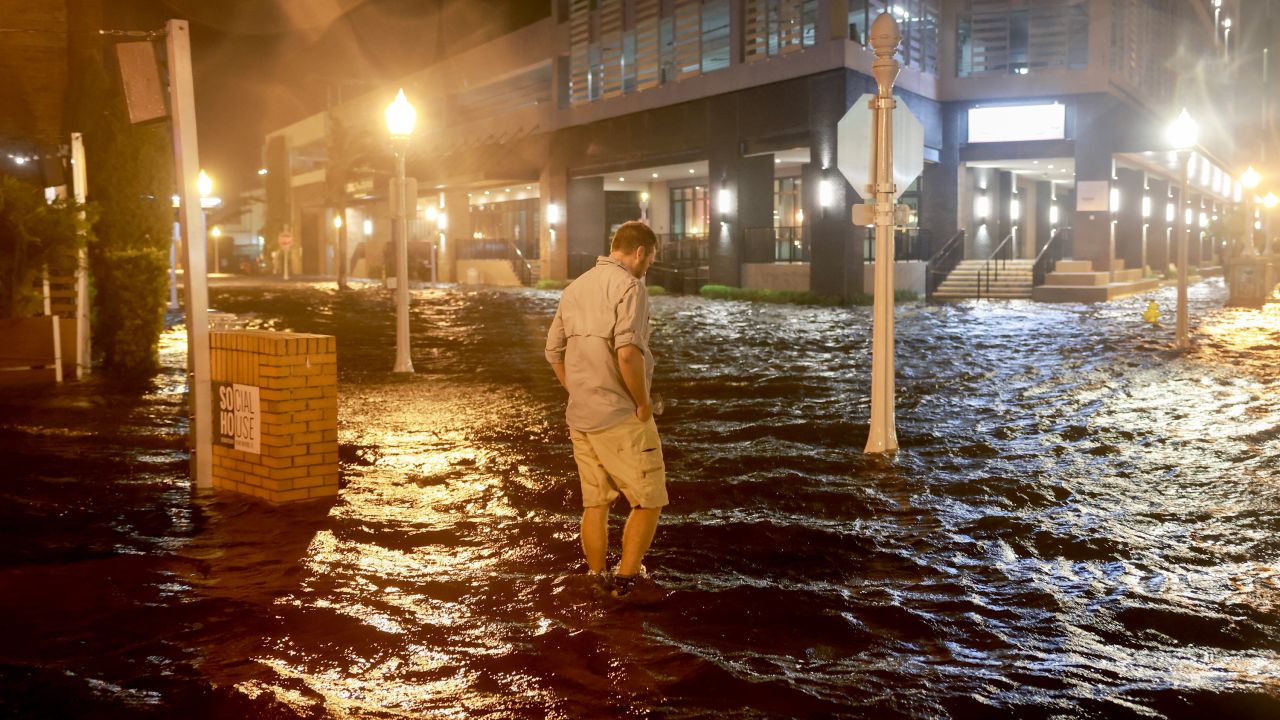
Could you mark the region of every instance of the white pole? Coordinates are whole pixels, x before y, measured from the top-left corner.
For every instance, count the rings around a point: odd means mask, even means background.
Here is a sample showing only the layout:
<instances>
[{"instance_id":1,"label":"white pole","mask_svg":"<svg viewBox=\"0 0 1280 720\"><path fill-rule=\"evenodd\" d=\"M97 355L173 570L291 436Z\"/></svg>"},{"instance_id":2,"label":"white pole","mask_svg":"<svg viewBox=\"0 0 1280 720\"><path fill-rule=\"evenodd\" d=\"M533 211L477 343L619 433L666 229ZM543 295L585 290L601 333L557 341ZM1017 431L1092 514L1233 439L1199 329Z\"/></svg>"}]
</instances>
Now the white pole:
<instances>
[{"instance_id":1,"label":"white pole","mask_svg":"<svg viewBox=\"0 0 1280 720\"><path fill-rule=\"evenodd\" d=\"M895 423L894 310L894 210L896 191L893 179L892 136L892 111L896 104L891 92L900 68L893 55L901 41L901 35L896 22L889 13L879 15L871 28L871 41L876 57L872 65L872 72L877 82L878 94L874 101L874 198L876 255L874 278L871 409L869 438L865 449L865 453L892 453L898 448Z\"/></svg>"},{"instance_id":2,"label":"white pole","mask_svg":"<svg viewBox=\"0 0 1280 720\"><path fill-rule=\"evenodd\" d=\"M1178 232L1176 252L1178 270L1176 318L1176 348L1185 349L1189 346L1188 333L1188 237L1191 228L1186 217L1186 212L1190 208L1189 185L1189 163L1191 150L1180 150L1179 154L1181 163L1181 185L1178 218Z\"/></svg>"},{"instance_id":3,"label":"white pole","mask_svg":"<svg viewBox=\"0 0 1280 720\"><path fill-rule=\"evenodd\" d=\"M175 162L181 200L179 216L186 249L185 282L186 317L190 379L191 434L195 441L192 450L192 473L197 489L212 488L212 443L207 271L204 222L197 185L199 163L188 21L170 19L166 24L166 41L170 83L169 87Z\"/></svg>"},{"instance_id":4,"label":"white pole","mask_svg":"<svg viewBox=\"0 0 1280 720\"><path fill-rule=\"evenodd\" d=\"M395 226L398 237L396 247L397 266L396 309L396 354L393 372L400 373L413 373L414 369L411 361L409 335L409 298L407 265L408 261L407 248L407 187L405 165L405 158L407 141L402 146L397 148L397 186L392 195L395 217Z\"/></svg>"},{"instance_id":5,"label":"white pole","mask_svg":"<svg viewBox=\"0 0 1280 720\"><path fill-rule=\"evenodd\" d=\"M169 251L169 299L168 310L174 311L178 310L176 273L178 249L180 242L181 232L180 223L174 222Z\"/></svg>"},{"instance_id":6,"label":"white pole","mask_svg":"<svg viewBox=\"0 0 1280 720\"><path fill-rule=\"evenodd\" d=\"M87 249L81 248L78 253L76 276L76 375L77 379L91 371L91 339L89 293L89 273ZM85 203L87 192L87 172L82 133L71 133L71 140L73 195L77 203L81 204Z\"/></svg>"}]
</instances>

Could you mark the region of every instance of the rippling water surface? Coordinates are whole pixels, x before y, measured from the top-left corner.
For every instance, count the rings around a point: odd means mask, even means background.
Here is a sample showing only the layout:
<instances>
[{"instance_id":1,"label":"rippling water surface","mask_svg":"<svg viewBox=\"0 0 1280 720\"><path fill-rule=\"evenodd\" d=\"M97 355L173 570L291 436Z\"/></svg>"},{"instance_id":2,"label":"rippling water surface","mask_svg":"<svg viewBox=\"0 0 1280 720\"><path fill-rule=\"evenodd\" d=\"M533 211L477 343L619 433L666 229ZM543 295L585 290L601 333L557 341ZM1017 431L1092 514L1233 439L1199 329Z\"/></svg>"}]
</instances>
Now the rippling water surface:
<instances>
[{"instance_id":1,"label":"rippling water surface","mask_svg":"<svg viewBox=\"0 0 1280 720\"><path fill-rule=\"evenodd\" d=\"M165 337L167 370L140 388L97 379L46 393L9 393L0 404L0 442L16 471L0 488L0 616L13 625L0 639L0 716L596 718L600 717L1277 717L1280 707L1280 306L1225 310L1220 280L1191 288L1195 349L1182 356L1169 350L1173 332L1140 319L1149 298L1173 308L1172 289L1100 306L1051 306L1012 302L898 308L898 454L892 460L866 455L869 309L789 307L659 296L652 305L671 499L647 564L669 597L651 606L622 605L596 597L581 579L576 476L562 415L564 398L540 352L557 293L427 288L413 292L414 377L392 377L393 317L389 294L371 287L340 295L322 286L215 287L212 304L266 328L337 335L343 491L335 504L274 509L230 495L192 497L186 490L180 329Z\"/></svg>"}]
</instances>

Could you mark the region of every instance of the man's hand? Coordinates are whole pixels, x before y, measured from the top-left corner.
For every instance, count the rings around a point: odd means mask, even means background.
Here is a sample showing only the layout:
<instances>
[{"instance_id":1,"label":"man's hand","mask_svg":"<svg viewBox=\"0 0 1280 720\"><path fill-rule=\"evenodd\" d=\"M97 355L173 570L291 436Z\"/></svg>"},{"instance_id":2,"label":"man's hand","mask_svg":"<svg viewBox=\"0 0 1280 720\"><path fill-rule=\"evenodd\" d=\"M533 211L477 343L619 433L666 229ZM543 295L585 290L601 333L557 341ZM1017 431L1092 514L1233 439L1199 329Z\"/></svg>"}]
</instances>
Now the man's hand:
<instances>
[{"instance_id":1,"label":"man's hand","mask_svg":"<svg viewBox=\"0 0 1280 720\"><path fill-rule=\"evenodd\" d=\"M564 363L552 363L552 368L560 384L567 390L567 383L565 365Z\"/></svg>"},{"instance_id":2,"label":"man's hand","mask_svg":"<svg viewBox=\"0 0 1280 720\"><path fill-rule=\"evenodd\" d=\"M646 404L638 405L635 412L635 416L643 423L647 423L653 416L652 407L647 401Z\"/></svg>"}]
</instances>

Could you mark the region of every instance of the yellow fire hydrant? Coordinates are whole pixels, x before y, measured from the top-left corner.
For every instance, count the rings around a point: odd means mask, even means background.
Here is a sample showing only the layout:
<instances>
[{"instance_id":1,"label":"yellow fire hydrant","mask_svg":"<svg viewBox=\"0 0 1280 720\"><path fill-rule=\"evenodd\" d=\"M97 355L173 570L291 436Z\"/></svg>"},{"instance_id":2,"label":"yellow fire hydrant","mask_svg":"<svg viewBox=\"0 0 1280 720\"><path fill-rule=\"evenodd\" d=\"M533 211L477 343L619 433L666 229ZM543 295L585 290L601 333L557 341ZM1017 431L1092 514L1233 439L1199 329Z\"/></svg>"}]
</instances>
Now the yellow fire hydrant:
<instances>
[{"instance_id":1,"label":"yellow fire hydrant","mask_svg":"<svg viewBox=\"0 0 1280 720\"><path fill-rule=\"evenodd\" d=\"M1149 302L1146 310L1142 315L1143 319L1154 326L1159 326L1160 310L1156 301L1153 300Z\"/></svg>"}]
</instances>

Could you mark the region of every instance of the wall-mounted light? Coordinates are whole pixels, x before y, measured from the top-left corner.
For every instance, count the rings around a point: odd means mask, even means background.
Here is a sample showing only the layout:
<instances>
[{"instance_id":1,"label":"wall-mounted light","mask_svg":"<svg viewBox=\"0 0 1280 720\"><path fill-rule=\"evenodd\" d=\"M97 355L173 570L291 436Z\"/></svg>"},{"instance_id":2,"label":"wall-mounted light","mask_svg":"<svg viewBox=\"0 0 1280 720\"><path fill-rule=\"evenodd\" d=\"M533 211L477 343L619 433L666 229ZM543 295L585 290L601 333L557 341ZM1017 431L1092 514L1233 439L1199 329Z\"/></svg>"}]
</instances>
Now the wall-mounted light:
<instances>
[{"instance_id":1,"label":"wall-mounted light","mask_svg":"<svg viewBox=\"0 0 1280 720\"><path fill-rule=\"evenodd\" d=\"M797 209L795 215L795 222L797 226L802 226L804 221L804 213L803 209Z\"/></svg>"},{"instance_id":2,"label":"wall-mounted light","mask_svg":"<svg viewBox=\"0 0 1280 720\"><path fill-rule=\"evenodd\" d=\"M1185 224L1189 226L1193 223L1195 218L1193 210L1187 207L1184 213L1184 218Z\"/></svg>"},{"instance_id":3,"label":"wall-mounted light","mask_svg":"<svg viewBox=\"0 0 1280 720\"><path fill-rule=\"evenodd\" d=\"M834 205L834 188L830 180L823 179L819 181L818 188L818 201L820 206L824 208Z\"/></svg>"},{"instance_id":4,"label":"wall-mounted light","mask_svg":"<svg viewBox=\"0 0 1280 720\"><path fill-rule=\"evenodd\" d=\"M721 187L717 193L717 211L722 217L727 215L731 212L732 198L732 193L727 187Z\"/></svg>"},{"instance_id":5,"label":"wall-mounted light","mask_svg":"<svg viewBox=\"0 0 1280 720\"><path fill-rule=\"evenodd\" d=\"M436 205L427 205L424 211L425 219L429 222L436 222L439 216L439 210Z\"/></svg>"},{"instance_id":6,"label":"wall-mounted light","mask_svg":"<svg viewBox=\"0 0 1280 720\"><path fill-rule=\"evenodd\" d=\"M363 234L366 236L371 236L373 233L373 221L370 219L365 219L363 222Z\"/></svg>"},{"instance_id":7,"label":"wall-mounted light","mask_svg":"<svg viewBox=\"0 0 1280 720\"><path fill-rule=\"evenodd\" d=\"M1208 226L1209 220L1207 213L1201 211L1199 221L1199 225L1201 228L1205 228Z\"/></svg>"},{"instance_id":8,"label":"wall-mounted light","mask_svg":"<svg viewBox=\"0 0 1280 720\"><path fill-rule=\"evenodd\" d=\"M1021 202L1015 197L1010 202L1009 210L1010 218L1015 221L1020 220L1021 210Z\"/></svg>"},{"instance_id":9,"label":"wall-mounted light","mask_svg":"<svg viewBox=\"0 0 1280 720\"><path fill-rule=\"evenodd\" d=\"M1143 218L1149 218L1152 210L1152 201L1150 196L1143 196L1142 201L1141 214Z\"/></svg>"},{"instance_id":10,"label":"wall-mounted light","mask_svg":"<svg viewBox=\"0 0 1280 720\"><path fill-rule=\"evenodd\" d=\"M333 218L333 225L335 229L341 229L343 225L343 220L341 214L335 214Z\"/></svg>"},{"instance_id":11,"label":"wall-mounted light","mask_svg":"<svg viewBox=\"0 0 1280 720\"><path fill-rule=\"evenodd\" d=\"M986 221L990 212L990 199L986 194L982 194L977 197L975 205L975 215L977 219Z\"/></svg>"},{"instance_id":12,"label":"wall-mounted light","mask_svg":"<svg viewBox=\"0 0 1280 720\"><path fill-rule=\"evenodd\" d=\"M1175 203L1169 202L1166 207L1165 219L1167 223L1173 223L1176 217Z\"/></svg>"},{"instance_id":13,"label":"wall-mounted light","mask_svg":"<svg viewBox=\"0 0 1280 720\"><path fill-rule=\"evenodd\" d=\"M561 220L561 209L559 205L555 203L548 203L546 210L546 222L551 225L558 224Z\"/></svg>"},{"instance_id":14,"label":"wall-mounted light","mask_svg":"<svg viewBox=\"0 0 1280 720\"><path fill-rule=\"evenodd\" d=\"M1109 200L1110 206L1110 211L1113 213L1117 213L1120 208L1120 195L1119 188L1113 186L1110 190Z\"/></svg>"},{"instance_id":15,"label":"wall-mounted light","mask_svg":"<svg viewBox=\"0 0 1280 720\"><path fill-rule=\"evenodd\" d=\"M1050 224L1054 226L1058 225L1059 221L1059 206L1055 204L1050 206L1049 214Z\"/></svg>"},{"instance_id":16,"label":"wall-mounted light","mask_svg":"<svg viewBox=\"0 0 1280 720\"><path fill-rule=\"evenodd\" d=\"M441 231L447 230L448 224L448 214L442 211L438 213L436 220L437 228Z\"/></svg>"}]
</instances>

